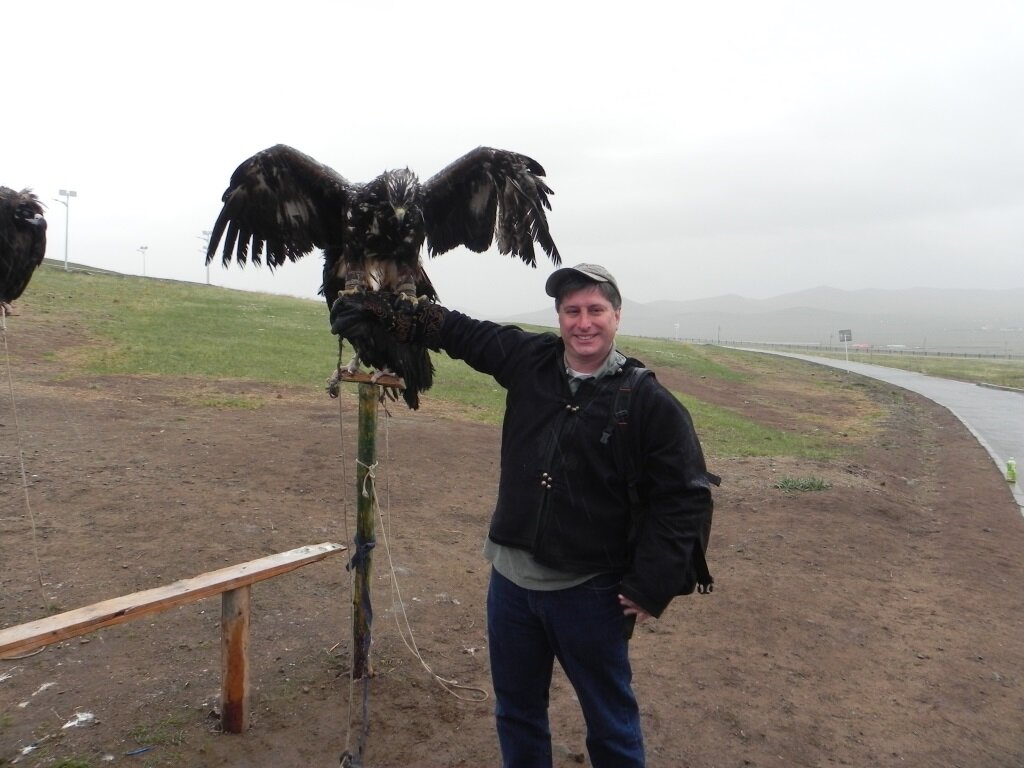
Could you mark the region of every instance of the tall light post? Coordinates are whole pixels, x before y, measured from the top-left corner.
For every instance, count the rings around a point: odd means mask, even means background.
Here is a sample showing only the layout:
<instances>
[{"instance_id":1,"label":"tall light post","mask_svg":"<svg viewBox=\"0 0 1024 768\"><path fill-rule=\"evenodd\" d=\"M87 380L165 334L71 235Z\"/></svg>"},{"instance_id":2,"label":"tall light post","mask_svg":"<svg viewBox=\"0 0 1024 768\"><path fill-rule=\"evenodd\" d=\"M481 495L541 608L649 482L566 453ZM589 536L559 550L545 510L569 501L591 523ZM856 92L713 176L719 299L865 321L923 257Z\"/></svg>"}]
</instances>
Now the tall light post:
<instances>
[{"instance_id":1,"label":"tall light post","mask_svg":"<svg viewBox=\"0 0 1024 768\"><path fill-rule=\"evenodd\" d=\"M209 248L209 244L212 231L204 230L201 236L196 236L203 240L204 245L202 251L204 258ZM210 286L210 266L208 262L206 264L206 284Z\"/></svg>"},{"instance_id":2,"label":"tall light post","mask_svg":"<svg viewBox=\"0 0 1024 768\"><path fill-rule=\"evenodd\" d=\"M142 276L145 277L146 275L146 265L145 258L147 249L148 251L148 246L143 245L136 250L142 254Z\"/></svg>"},{"instance_id":3,"label":"tall light post","mask_svg":"<svg viewBox=\"0 0 1024 768\"><path fill-rule=\"evenodd\" d=\"M77 192L73 190L67 190L61 189L58 194L66 200L56 200L65 205L66 211L65 244L64 270L68 272L68 246L69 224L69 220L70 198L77 197Z\"/></svg>"}]
</instances>

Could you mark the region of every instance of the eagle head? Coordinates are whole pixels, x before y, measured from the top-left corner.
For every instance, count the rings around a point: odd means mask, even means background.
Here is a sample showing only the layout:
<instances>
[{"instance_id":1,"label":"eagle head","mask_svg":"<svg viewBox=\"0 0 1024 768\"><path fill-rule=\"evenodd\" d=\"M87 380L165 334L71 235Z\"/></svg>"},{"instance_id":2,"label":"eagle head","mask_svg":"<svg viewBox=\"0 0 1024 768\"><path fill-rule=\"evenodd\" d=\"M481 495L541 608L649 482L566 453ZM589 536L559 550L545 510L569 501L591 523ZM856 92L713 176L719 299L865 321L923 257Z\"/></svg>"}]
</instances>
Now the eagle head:
<instances>
[{"instance_id":1,"label":"eagle head","mask_svg":"<svg viewBox=\"0 0 1024 768\"><path fill-rule=\"evenodd\" d=\"M18 222L45 229L46 225L46 221L43 217L44 211L44 207L35 194L26 189L21 191L15 211L14 217Z\"/></svg>"},{"instance_id":2,"label":"eagle head","mask_svg":"<svg viewBox=\"0 0 1024 768\"><path fill-rule=\"evenodd\" d=\"M409 211L417 206L418 201L419 185L418 178L415 173L406 168L385 172L384 177L384 183L388 201L394 212L397 220L401 223Z\"/></svg>"}]
</instances>

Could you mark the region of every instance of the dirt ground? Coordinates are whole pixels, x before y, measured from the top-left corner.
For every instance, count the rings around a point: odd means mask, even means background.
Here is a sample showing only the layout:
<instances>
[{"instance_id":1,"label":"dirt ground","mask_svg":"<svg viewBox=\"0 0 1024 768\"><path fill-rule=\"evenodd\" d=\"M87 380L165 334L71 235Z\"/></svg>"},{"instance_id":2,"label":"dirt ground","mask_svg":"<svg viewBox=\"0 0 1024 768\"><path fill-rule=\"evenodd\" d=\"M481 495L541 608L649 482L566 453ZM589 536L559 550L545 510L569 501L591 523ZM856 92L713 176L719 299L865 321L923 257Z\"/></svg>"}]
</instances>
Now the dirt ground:
<instances>
[{"instance_id":1,"label":"dirt ground","mask_svg":"<svg viewBox=\"0 0 1024 768\"><path fill-rule=\"evenodd\" d=\"M709 559L717 583L713 595L678 599L660 620L639 627L632 649L651 768L760 766L1024 766L1024 522L1000 473L969 433L948 411L888 386L796 363L751 358L773 370L769 389L662 374L668 386L736 409L768 425L841 436L850 446L844 459L801 462L709 455L710 469L722 475ZM488 570L480 553L496 485L499 430L448 413L427 396L418 414L397 406L381 417L376 485L382 513L373 563L373 679L351 686L351 589L343 555L253 586L252 726L244 735L219 732L220 600L212 598L57 644L27 658L0 660L0 766L337 766L342 752L365 743L364 766L498 766L483 615ZM356 405L350 388L339 404L322 395L316 382L302 390L244 383L152 378L66 378L60 356L83 342L74 328L54 328L25 310L7 321L0 415L0 624L5 627L307 544L352 541ZM558 675L550 704L558 767L586 764L583 725L570 686ZM785 492L773 486L780 478L824 478L832 487L820 492ZM260 408L216 408L196 403L241 394L264 399ZM466 687L443 686L433 675Z\"/></svg>"}]
</instances>

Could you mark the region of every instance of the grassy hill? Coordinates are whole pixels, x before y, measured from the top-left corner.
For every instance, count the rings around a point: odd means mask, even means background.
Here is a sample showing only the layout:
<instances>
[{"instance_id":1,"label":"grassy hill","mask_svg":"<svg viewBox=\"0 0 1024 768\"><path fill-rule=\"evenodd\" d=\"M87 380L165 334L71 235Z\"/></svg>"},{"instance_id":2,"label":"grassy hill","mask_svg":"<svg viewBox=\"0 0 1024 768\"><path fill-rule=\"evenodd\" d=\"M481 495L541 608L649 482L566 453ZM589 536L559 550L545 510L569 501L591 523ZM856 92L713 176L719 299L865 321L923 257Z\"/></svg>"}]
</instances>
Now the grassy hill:
<instances>
[{"instance_id":1,"label":"grassy hill","mask_svg":"<svg viewBox=\"0 0 1024 768\"><path fill-rule=\"evenodd\" d=\"M56 342L46 355L59 362L63 377L111 375L185 377L191 381L220 382L218 395L196 386L195 401L219 407L260 407L262 395L241 392L242 387L224 382L262 382L323 397L323 383L338 361L338 345L329 330L327 312L323 302L225 289L204 285L107 274L68 272L57 266L43 265L18 303L23 316L8 321L48 325ZM709 401L705 393L729 388L782 389L807 378L805 364L781 359L751 365L752 356L722 348L665 340L619 337L619 347L654 368L694 415L707 450L723 455L821 455L832 450L816 429L803 429L804 414L791 418L792 428L764 423L745 414L741 402ZM425 411L497 424L501 418L505 393L493 380L444 355L433 355L437 380L425 399ZM1021 365L1008 380L1024 381ZM827 385L818 379L815 389Z\"/></svg>"}]
</instances>

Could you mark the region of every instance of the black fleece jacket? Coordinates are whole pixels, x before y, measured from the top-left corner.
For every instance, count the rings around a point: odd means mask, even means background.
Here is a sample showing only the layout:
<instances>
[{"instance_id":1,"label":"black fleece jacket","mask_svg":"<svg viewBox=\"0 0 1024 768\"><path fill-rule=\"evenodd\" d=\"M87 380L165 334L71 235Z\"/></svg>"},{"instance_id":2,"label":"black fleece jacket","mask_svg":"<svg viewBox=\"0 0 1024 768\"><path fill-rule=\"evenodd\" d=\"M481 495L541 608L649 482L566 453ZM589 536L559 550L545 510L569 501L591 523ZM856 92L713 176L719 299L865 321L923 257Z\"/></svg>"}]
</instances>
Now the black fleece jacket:
<instances>
[{"instance_id":1,"label":"black fleece jacket","mask_svg":"<svg viewBox=\"0 0 1024 768\"><path fill-rule=\"evenodd\" d=\"M528 550L539 563L569 572L615 572L623 574L621 592L654 616L659 616L674 596L682 592L686 576L694 567L694 552L710 525L713 505L704 457L689 414L676 398L652 377L632 395L627 435L640 477L638 489L646 511L633 547L630 540L631 522L624 471L616 465L613 443L621 434L601 443L622 373L582 381L575 395L571 392L565 370L563 341L555 335L529 333L515 327L475 320L456 311L448 311L431 345L495 378L507 391L501 448L501 469L497 502L488 536L498 544Z\"/></svg>"}]
</instances>

